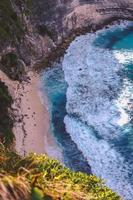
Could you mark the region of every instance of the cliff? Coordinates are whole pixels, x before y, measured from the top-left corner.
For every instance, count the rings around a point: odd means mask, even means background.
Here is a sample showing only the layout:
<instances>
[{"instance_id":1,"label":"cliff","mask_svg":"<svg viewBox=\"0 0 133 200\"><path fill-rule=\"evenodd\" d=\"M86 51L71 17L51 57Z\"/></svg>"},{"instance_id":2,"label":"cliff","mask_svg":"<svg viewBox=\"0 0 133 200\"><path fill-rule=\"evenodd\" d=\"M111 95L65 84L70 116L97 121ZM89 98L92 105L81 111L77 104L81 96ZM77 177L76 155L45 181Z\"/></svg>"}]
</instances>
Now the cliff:
<instances>
[{"instance_id":1,"label":"cliff","mask_svg":"<svg viewBox=\"0 0 133 200\"><path fill-rule=\"evenodd\" d=\"M133 5L132 0L64 0L0 0L0 69L3 71L12 79L21 81L25 76L27 70L41 64L43 60L43 65L47 64L49 60L55 59L57 57L62 53L69 43L76 35L89 31L93 31L110 22L117 19L133 19ZM0 144L0 199L5 200L23 200L64 199L91 199L102 200L106 199L111 200L118 200L120 198L103 184L101 179L99 179L94 176L84 174L79 172L75 173L60 165L57 161L50 159L44 155L37 156L33 154L23 158L2 145L4 144L7 148L13 142L14 138L12 131L13 123L11 117L10 108L12 103L12 99L4 83L0 81L0 92L1 108L2 106L0 117L0 135L2 144Z\"/></svg>"},{"instance_id":2,"label":"cliff","mask_svg":"<svg viewBox=\"0 0 133 200\"><path fill-rule=\"evenodd\" d=\"M133 5L132 0L117 0L113 1L107 0L57 0L54 1L52 0L46 1L48 0L10 0L1 0L0 5L0 11L1 15L0 22L0 50L1 50L0 54L1 58L7 54L9 54L7 62L11 62L10 53L15 54L18 58L14 61L12 61L16 70L20 66L25 70L26 66L33 67L37 63L42 60L44 60L51 55L51 52L55 52L56 49L60 49L60 52L57 51L56 54L60 54L69 43L74 36L83 32L96 30L105 24L107 24L114 20L119 19L133 19ZM3 69L3 64L5 69L6 64L2 62L0 67ZM15 70L7 68L10 70L9 75Z\"/></svg>"}]
</instances>

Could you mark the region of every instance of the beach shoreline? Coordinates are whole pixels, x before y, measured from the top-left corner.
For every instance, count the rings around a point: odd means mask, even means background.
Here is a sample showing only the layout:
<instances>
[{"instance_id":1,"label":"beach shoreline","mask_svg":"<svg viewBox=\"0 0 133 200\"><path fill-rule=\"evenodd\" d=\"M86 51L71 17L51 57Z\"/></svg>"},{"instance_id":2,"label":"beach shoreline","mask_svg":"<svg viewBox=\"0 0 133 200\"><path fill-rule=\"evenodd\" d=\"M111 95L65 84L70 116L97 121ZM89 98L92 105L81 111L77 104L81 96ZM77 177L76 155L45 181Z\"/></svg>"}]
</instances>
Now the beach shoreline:
<instances>
[{"instance_id":1,"label":"beach shoreline","mask_svg":"<svg viewBox=\"0 0 133 200\"><path fill-rule=\"evenodd\" d=\"M48 110L47 95L43 94L40 93L42 93L40 89L40 75L36 73L31 71L27 73L27 77L26 80L21 83L17 81L14 81L10 79L1 71L0 70L0 75L1 81L2 81L6 84L13 99L12 109L13 111L13 115L15 120L13 130L13 132L15 136L15 150L16 150L18 154L23 156L28 154L29 153L46 154L51 157L52 157L61 161L62 159L62 154L60 148L58 147L54 138L50 132L50 119Z\"/></svg>"}]
</instances>

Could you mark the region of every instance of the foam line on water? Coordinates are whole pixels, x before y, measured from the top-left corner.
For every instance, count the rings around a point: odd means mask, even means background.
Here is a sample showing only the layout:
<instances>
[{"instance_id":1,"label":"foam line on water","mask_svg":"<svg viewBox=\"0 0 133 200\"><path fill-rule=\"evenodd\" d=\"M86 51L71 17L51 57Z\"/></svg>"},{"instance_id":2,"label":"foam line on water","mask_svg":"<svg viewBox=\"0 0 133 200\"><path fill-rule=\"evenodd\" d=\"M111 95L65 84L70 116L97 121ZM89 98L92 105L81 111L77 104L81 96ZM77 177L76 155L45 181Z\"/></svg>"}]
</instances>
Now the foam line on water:
<instances>
[{"instance_id":1,"label":"foam line on water","mask_svg":"<svg viewBox=\"0 0 133 200\"><path fill-rule=\"evenodd\" d=\"M123 65L131 56L132 52L128 52L124 57L125 52L118 51L111 49L99 47L95 45L95 41L98 37L106 32L112 32L118 28L122 30L127 27L128 23L112 26L109 30L103 30L96 33L78 37L75 41L73 41L68 49L63 61L63 68L65 76L65 79L68 85L67 94L67 102L66 109L68 114L65 118L66 129L74 141L87 159L91 167L93 173L100 177L102 177L112 189L118 192L126 200L133 200L133 186L129 177L132 171L133 166L129 166L122 154L116 150L112 141L118 141L122 134L123 126L130 123L131 118L128 106L132 99L132 84L128 79L124 77L123 72L125 66ZM122 104L122 99L125 101L130 100L127 104ZM124 60L122 57L123 54Z\"/></svg>"},{"instance_id":2,"label":"foam line on water","mask_svg":"<svg viewBox=\"0 0 133 200\"><path fill-rule=\"evenodd\" d=\"M108 50L97 48L92 46L92 43L95 37L94 35L89 34L86 36L81 37L74 43L72 43L67 54L65 56L63 63L63 67L65 75L65 78L69 86L67 92L67 110L69 114L73 113L72 114L77 116L83 121L99 130L99 134L101 133L104 137L108 138L113 137L119 136L115 134L117 123L120 114L117 110L116 106L114 105L114 101L118 94L119 93L122 79L119 75L119 73L123 66L120 64L118 62L114 56L113 53ZM108 124L108 127L105 126Z\"/></svg>"},{"instance_id":3,"label":"foam line on water","mask_svg":"<svg viewBox=\"0 0 133 200\"><path fill-rule=\"evenodd\" d=\"M63 123L64 117L66 114L65 103L66 105L66 83L64 79L64 74L61 67L61 62L59 63L55 63L53 67L54 68L49 69L43 74L42 79L42 90L47 91L48 97L49 108L50 116L51 132L57 144L61 150L63 159L62 160L64 164L70 168L75 171L82 171L86 173L91 173L91 170L89 165L82 153L77 147L77 146L72 140L69 134L69 133L66 132L65 128L65 124Z\"/></svg>"},{"instance_id":4,"label":"foam line on water","mask_svg":"<svg viewBox=\"0 0 133 200\"><path fill-rule=\"evenodd\" d=\"M122 156L111 147L107 141L102 139L98 139L95 135L92 129L80 122L73 118L69 116L66 116L64 120L66 127L67 132L70 133L71 137L73 140L78 146L81 151L84 152L84 155L87 159L91 167L92 173L104 179L107 185L115 191L117 191L121 196L127 200L132 200L133 198L133 187L128 180L129 178L129 172L130 170L126 164Z\"/></svg>"}]
</instances>

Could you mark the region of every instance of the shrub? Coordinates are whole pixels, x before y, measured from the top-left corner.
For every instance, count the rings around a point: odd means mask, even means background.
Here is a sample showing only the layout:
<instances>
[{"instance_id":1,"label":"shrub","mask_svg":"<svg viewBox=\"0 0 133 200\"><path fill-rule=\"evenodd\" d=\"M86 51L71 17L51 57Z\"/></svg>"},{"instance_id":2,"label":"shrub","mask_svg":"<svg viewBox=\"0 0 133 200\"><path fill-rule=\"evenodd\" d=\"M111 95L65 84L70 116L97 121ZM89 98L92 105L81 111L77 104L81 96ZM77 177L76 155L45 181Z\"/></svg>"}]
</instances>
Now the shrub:
<instances>
[{"instance_id":1,"label":"shrub","mask_svg":"<svg viewBox=\"0 0 133 200\"><path fill-rule=\"evenodd\" d=\"M23 75L25 74L25 69L24 65L20 62L16 54L12 52L5 54L2 56L0 64L1 64L0 67L2 71L8 75L8 77L14 80L19 80L23 79Z\"/></svg>"},{"instance_id":2,"label":"shrub","mask_svg":"<svg viewBox=\"0 0 133 200\"><path fill-rule=\"evenodd\" d=\"M81 173L82 172L73 172L67 168L63 167L58 161L51 159L44 155L31 154L28 156L23 158L19 156L15 153L5 149L3 145L0 145L0 186L1 183L5 186L1 188L3 194L8 192L12 200L18 200L20 199L27 200L27 197L32 200L59 200L57 199L67 200L120 200L120 197L105 186L102 180L94 176ZM12 190L10 191L8 186L10 182ZM6 183L5 180L9 180ZM6 190L2 189L6 187ZM20 196L17 197L19 194L20 191ZM4 198L1 200L5 200Z\"/></svg>"},{"instance_id":3,"label":"shrub","mask_svg":"<svg viewBox=\"0 0 133 200\"><path fill-rule=\"evenodd\" d=\"M7 146L13 142L14 136L12 132L13 124L13 122L9 112L9 108L10 108L13 101L12 102L12 98L8 92L8 89L3 82L0 81L0 138L3 143Z\"/></svg>"},{"instance_id":4,"label":"shrub","mask_svg":"<svg viewBox=\"0 0 133 200\"><path fill-rule=\"evenodd\" d=\"M5 41L10 40L14 43L16 39L20 40L21 36L23 35L24 31L22 23L20 19L17 15L13 8L10 0L0 0L0 14L1 12L0 21L0 40L2 43L4 39Z\"/></svg>"}]
</instances>

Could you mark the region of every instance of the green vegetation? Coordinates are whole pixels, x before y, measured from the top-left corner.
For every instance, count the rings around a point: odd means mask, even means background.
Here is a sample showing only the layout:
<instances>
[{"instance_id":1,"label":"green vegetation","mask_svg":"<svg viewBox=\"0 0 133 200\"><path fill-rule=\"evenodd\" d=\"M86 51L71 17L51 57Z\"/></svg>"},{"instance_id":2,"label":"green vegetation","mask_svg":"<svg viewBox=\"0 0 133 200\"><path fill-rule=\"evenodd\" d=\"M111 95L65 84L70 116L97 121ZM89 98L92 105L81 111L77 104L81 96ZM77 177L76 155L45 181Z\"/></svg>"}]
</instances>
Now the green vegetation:
<instances>
[{"instance_id":1,"label":"green vegetation","mask_svg":"<svg viewBox=\"0 0 133 200\"><path fill-rule=\"evenodd\" d=\"M3 72L7 74L8 76L9 77L14 80L19 80L23 79L23 76L25 72L24 66L20 61L18 58L18 56L14 53L11 52L11 53L4 54L1 59L0 64L0 68Z\"/></svg>"},{"instance_id":2,"label":"green vegetation","mask_svg":"<svg viewBox=\"0 0 133 200\"><path fill-rule=\"evenodd\" d=\"M40 25L36 28L38 29L38 33L43 36L48 35L52 40L53 37L52 30L50 30L50 28L48 26L44 25Z\"/></svg>"},{"instance_id":3,"label":"green vegetation","mask_svg":"<svg viewBox=\"0 0 133 200\"><path fill-rule=\"evenodd\" d=\"M28 8L31 8L33 3L33 0L27 0L25 1Z\"/></svg>"},{"instance_id":4,"label":"green vegetation","mask_svg":"<svg viewBox=\"0 0 133 200\"><path fill-rule=\"evenodd\" d=\"M0 199L5 200L47 200L84 200L121 200L118 196L109 189L105 187L102 181L94 176L85 174L78 172L74 172L64 167L57 161L51 159L44 155L40 155L32 154L28 156L23 158L19 156L15 153L8 150L1 144L0 147L0 191L1 191L0 195Z\"/></svg>"},{"instance_id":5,"label":"green vegetation","mask_svg":"<svg viewBox=\"0 0 133 200\"><path fill-rule=\"evenodd\" d=\"M8 94L8 89L3 82L0 81L0 139L3 143L5 146L9 146L13 141L14 137L12 132L13 122L10 116L9 109L10 108L12 103L12 99L9 93Z\"/></svg>"},{"instance_id":6,"label":"green vegetation","mask_svg":"<svg viewBox=\"0 0 133 200\"><path fill-rule=\"evenodd\" d=\"M13 8L11 2L13 1L7 0L0 0L0 42L5 42L5 41L10 40L10 42L14 42L17 38L19 40L24 32L22 23L20 19L17 15ZM4 41L2 40L6 40Z\"/></svg>"}]
</instances>

